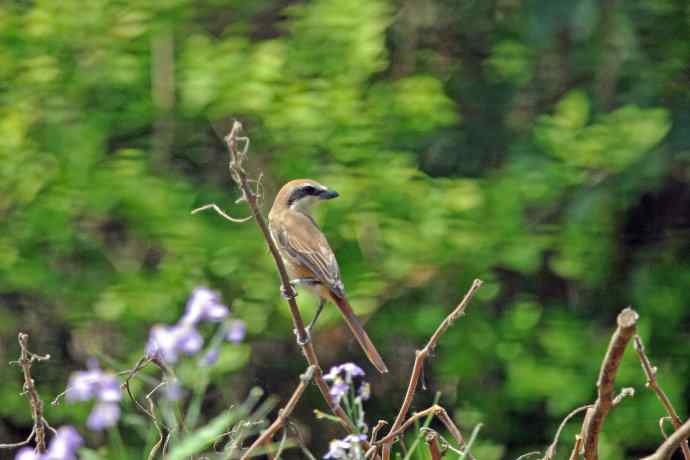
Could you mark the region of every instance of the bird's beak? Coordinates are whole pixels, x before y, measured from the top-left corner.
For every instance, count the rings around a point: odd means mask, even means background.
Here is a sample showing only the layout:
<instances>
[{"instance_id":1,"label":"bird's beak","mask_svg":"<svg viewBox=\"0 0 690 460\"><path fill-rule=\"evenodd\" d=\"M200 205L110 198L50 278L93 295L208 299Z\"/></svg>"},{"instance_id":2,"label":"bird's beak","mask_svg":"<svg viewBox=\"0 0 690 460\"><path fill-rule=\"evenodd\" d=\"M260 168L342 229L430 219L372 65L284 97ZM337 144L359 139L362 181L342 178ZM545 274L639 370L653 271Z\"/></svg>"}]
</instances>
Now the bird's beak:
<instances>
[{"instance_id":1,"label":"bird's beak","mask_svg":"<svg viewBox=\"0 0 690 460\"><path fill-rule=\"evenodd\" d=\"M336 191L332 190L328 190L321 192L319 195L320 198L325 200L328 199L332 199L338 197L339 195Z\"/></svg>"}]
</instances>

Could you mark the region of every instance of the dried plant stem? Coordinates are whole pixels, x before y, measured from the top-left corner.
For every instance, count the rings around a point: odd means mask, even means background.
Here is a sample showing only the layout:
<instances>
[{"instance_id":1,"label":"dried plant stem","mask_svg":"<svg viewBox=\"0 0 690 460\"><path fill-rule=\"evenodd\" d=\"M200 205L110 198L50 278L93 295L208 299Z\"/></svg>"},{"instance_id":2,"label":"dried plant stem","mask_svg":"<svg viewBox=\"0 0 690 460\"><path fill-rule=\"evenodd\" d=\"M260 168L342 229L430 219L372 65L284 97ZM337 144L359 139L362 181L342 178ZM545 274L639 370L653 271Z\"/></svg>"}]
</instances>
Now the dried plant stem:
<instances>
[{"instance_id":1,"label":"dried plant stem","mask_svg":"<svg viewBox=\"0 0 690 460\"><path fill-rule=\"evenodd\" d=\"M575 443L572 450L570 455L569 460L576 460L579 458L582 445L583 438L579 435L575 435Z\"/></svg>"},{"instance_id":2,"label":"dried plant stem","mask_svg":"<svg viewBox=\"0 0 690 460\"><path fill-rule=\"evenodd\" d=\"M431 460L441 460L443 456L439 446L438 435L439 434L432 430L426 435L425 439L430 453Z\"/></svg>"},{"instance_id":3,"label":"dried plant stem","mask_svg":"<svg viewBox=\"0 0 690 460\"><path fill-rule=\"evenodd\" d=\"M588 410L582 426L581 434L584 446L584 455L586 460L598 460L597 448L598 444L598 436L601 430L605 418L614 403L614 383L617 371L627 345L634 334L639 316L635 311L628 307L623 310L617 317L617 328L612 337L601 367L597 382L598 396L593 407Z\"/></svg>"},{"instance_id":4,"label":"dried plant stem","mask_svg":"<svg viewBox=\"0 0 690 460\"><path fill-rule=\"evenodd\" d=\"M578 408L572 411L564 418L556 432L553 442L548 447L544 456L541 460L551 460L555 455L558 442L563 429L569 420L580 412L587 410L593 407L593 405L587 405Z\"/></svg>"},{"instance_id":5,"label":"dried plant stem","mask_svg":"<svg viewBox=\"0 0 690 460\"><path fill-rule=\"evenodd\" d=\"M674 453L681 443L685 442L690 436L690 420L688 420L670 436L665 441L656 451L655 453L642 459L643 460L665 460L670 459L673 453Z\"/></svg>"},{"instance_id":6,"label":"dried plant stem","mask_svg":"<svg viewBox=\"0 0 690 460\"><path fill-rule=\"evenodd\" d=\"M296 294L292 286L283 261L270 233L269 229L257 203L257 195L252 188L248 177L243 165L248 147L248 138L239 136L242 126L240 122L235 121L230 132L224 139L230 155L229 168L230 174L242 192L242 201L246 201L262 233L276 265L286 295L296 332L304 355L310 366L314 368L314 380L333 414L337 416L342 426L349 432L353 432L354 428L342 408L333 401L330 395L328 386L323 378L323 373L313 346L308 337L298 305L295 299ZM244 150L238 149L238 141L245 141Z\"/></svg>"},{"instance_id":7,"label":"dried plant stem","mask_svg":"<svg viewBox=\"0 0 690 460\"><path fill-rule=\"evenodd\" d=\"M436 417L443 423L454 438L458 443L460 447L464 449L466 446L465 440L460 431L449 416L444 408L439 405L436 404L422 411L415 413L406 420L399 428L394 431L390 431L387 435L374 444L379 444L388 445L393 442L395 438L405 432L408 428L412 426L416 420L431 415ZM470 454L468 458L473 458Z\"/></svg>"},{"instance_id":8,"label":"dried plant stem","mask_svg":"<svg viewBox=\"0 0 690 460\"><path fill-rule=\"evenodd\" d=\"M403 402L394 422L389 431L389 434L384 438L383 453L383 460L389 460L391 443L395 436L403 424L410 407L423 370L424 362L434 350L440 338L452 324L456 320L461 316L475 293L482 284L481 280L475 279L472 285L462 300L454 310L445 318L431 337L425 347L421 350L417 350L411 375Z\"/></svg>"},{"instance_id":9,"label":"dried plant stem","mask_svg":"<svg viewBox=\"0 0 690 460\"><path fill-rule=\"evenodd\" d=\"M659 400L666 410L673 425L676 430L680 428L682 423L675 410L670 400L658 383L656 377L656 369L651 363L645 352L644 344L638 334L634 336L634 347L640 359L641 365L647 379L646 386L654 391ZM683 441L680 445L685 460L690 460L690 449L687 441Z\"/></svg>"},{"instance_id":10,"label":"dried plant stem","mask_svg":"<svg viewBox=\"0 0 690 460\"><path fill-rule=\"evenodd\" d=\"M303 375L301 375L299 384L286 404L285 407L280 410L277 418L254 442L244 453L240 460L247 460L251 455L254 450L264 443L269 442L272 438L284 425L301 398L307 386L313 378L315 370L315 366L309 366Z\"/></svg>"},{"instance_id":11,"label":"dried plant stem","mask_svg":"<svg viewBox=\"0 0 690 460\"><path fill-rule=\"evenodd\" d=\"M49 426L46 421L43 414L44 406L36 388L31 373L31 368L34 361L44 361L50 359L50 355L39 355L31 352L28 348L29 335L21 332L18 335L18 341L20 349L20 356L18 360L10 363L19 365L22 369L23 377L24 381L21 394L28 397L32 415L33 423L32 431L24 441L16 443L6 444L0 444L0 449L13 448L19 447L28 444L34 439L37 453L45 453L47 449L46 446L46 430Z\"/></svg>"}]
</instances>

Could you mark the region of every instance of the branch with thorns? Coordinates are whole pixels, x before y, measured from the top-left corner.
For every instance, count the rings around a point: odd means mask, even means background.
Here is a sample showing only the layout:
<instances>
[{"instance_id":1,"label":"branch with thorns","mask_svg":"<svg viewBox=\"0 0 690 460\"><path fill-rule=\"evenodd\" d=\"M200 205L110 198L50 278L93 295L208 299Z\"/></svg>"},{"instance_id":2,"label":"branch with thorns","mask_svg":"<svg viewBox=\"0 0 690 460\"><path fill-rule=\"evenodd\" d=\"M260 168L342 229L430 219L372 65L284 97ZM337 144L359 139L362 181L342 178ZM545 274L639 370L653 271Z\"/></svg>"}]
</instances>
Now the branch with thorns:
<instances>
[{"instance_id":1,"label":"branch with thorns","mask_svg":"<svg viewBox=\"0 0 690 460\"><path fill-rule=\"evenodd\" d=\"M224 138L229 154L228 168L232 178L239 188L242 194L238 202L246 202L266 242L268 248L274 260L282 284L285 288L285 296L287 300L300 347L308 363L313 369L313 378L330 410L338 419L341 426L350 433L354 433L354 427L342 408L331 399L328 386L323 378L323 372L313 346L308 337L303 319L296 301L296 293L292 286L283 261L274 242L264 218L259 208L258 199L259 193L250 185L255 182L260 189L260 179L255 181L249 178L244 166L251 139L240 135L242 128L241 122L235 121L229 134ZM215 209L222 217L237 223L238 219L233 218L222 212L218 206L211 204L194 209L193 213L206 209Z\"/></svg>"},{"instance_id":2,"label":"branch with thorns","mask_svg":"<svg viewBox=\"0 0 690 460\"><path fill-rule=\"evenodd\" d=\"M617 317L617 328L612 337L601 367L597 383L598 396L593 406L587 412L582 426L581 433L585 460L598 460L598 436L602 428L604 420L610 409L615 404L614 391L614 381L627 344L635 333L636 325L639 315L629 307L623 310Z\"/></svg>"},{"instance_id":3,"label":"branch with thorns","mask_svg":"<svg viewBox=\"0 0 690 460\"><path fill-rule=\"evenodd\" d=\"M384 460L389 460L391 447L397 433L399 433L400 428L409 422L405 422L405 418L408 412L414 397L415 392L422 374L425 361L434 351L440 338L447 330L464 312L470 301L482 284L481 280L475 279L472 285L462 300L458 305L442 322L433 334L424 348L416 351L415 360L405 396L400 409L393 424L388 433L379 443L383 443L382 451ZM458 429L457 433L453 433L454 436L463 447L464 441ZM442 413L448 416L444 409ZM470 453L469 458L473 459Z\"/></svg>"},{"instance_id":4,"label":"branch with thorns","mask_svg":"<svg viewBox=\"0 0 690 460\"><path fill-rule=\"evenodd\" d=\"M32 352L28 349L29 335L20 331L18 335L18 341L20 349L20 355L18 360L8 363L11 365L17 365L21 367L24 380L21 395L27 395L31 409L33 424L32 430L27 438L23 441L16 443L4 444L0 444L0 449L17 448L28 444L34 439L36 445L35 450L39 453L45 453L47 449L46 444L46 429L56 432L47 422L44 416L44 405L35 386L31 373L31 369L34 362L46 361L50 359L50 355L40 355Z\"/></svg>"},{"instance_id":5,"label":"branch with thorns","mask_svg":"<svg viewBox=\"0 0 690 460\"><path fill-rule=\"evenodd\" d=\"M645 347L639 335L635 335L634 340L634 347L638 355L647 380L646 387L650 388L656 395L668 414L668 417L661 418L659 423L663 436L667 437L663 431L663 426L664 420L670 420L676 430L680 429L682 424L670 400L658 383L656 378L657 368L652 365L645 352ZM685 460L690 460L690 449L687 440L679 443Z\"/></svg>"}]
</instances>

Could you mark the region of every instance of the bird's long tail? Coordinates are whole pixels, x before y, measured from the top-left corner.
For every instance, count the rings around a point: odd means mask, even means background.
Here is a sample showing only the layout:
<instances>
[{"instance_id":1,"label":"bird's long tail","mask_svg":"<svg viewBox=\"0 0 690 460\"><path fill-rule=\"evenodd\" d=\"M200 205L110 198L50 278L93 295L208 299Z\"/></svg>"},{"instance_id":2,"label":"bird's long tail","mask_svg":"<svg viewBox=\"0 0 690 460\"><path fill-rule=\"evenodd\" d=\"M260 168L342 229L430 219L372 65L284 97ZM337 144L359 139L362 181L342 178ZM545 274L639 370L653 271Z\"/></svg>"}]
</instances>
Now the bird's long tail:
<instances>
[{"instance_id":1,"label":"bird's long tail","mask_svg":"<svg viewBox=\"0 0 690 460\"><path fill-rule=\"evenodd\" d=\"M358 342L370 361L380 373L387 373L388 369L379 353L367 334L358 318L346 299L331 295L332 300L337 306L341 312L347 324Z\"/></svg>"}]
</instances>

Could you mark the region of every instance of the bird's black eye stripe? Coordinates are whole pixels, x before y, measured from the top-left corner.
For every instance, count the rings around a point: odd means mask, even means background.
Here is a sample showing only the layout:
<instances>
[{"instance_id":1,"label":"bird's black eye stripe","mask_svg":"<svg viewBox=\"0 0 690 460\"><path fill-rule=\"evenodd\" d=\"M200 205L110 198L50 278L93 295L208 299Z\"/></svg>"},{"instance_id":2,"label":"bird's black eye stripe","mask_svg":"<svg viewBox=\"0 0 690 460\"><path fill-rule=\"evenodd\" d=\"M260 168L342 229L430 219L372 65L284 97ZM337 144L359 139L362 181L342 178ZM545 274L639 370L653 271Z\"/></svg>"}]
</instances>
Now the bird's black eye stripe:
<instances>
[{"instance_id":1,"label":"bird's black eye stripe","mask_svg":"<svg viewBox=\"0 0 690 460\"><path fill-rule=\"evenodd\" d=\"M305 196L313 195L318 196L322 191L310 185L306 185L297 189L293 191L288 200L288 206L290 206L295 202Z\"/></svg>"}]
</instances>

